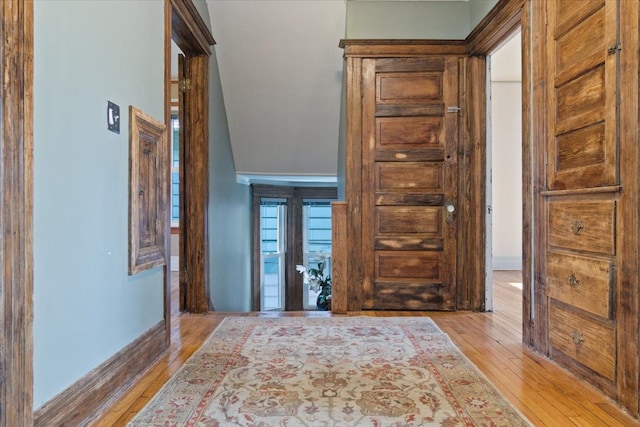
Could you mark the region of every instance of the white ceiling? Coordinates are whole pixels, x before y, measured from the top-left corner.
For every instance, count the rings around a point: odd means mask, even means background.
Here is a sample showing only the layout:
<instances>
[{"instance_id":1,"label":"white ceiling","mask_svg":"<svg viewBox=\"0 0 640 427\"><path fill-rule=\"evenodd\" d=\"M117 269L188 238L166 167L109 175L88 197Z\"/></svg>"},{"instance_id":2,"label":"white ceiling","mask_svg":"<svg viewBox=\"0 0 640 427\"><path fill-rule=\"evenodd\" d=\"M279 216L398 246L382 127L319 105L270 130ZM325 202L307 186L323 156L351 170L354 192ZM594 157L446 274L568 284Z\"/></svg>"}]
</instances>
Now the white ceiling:
<instances>
[{"instance_id":1,"label":"white ceiling","mask_svg":"<svg viewBox=\"0 0 640 427\"><path fill-rule=\"evenodd\" d=\"M216 45L215 49L220 71L235 164L240 182L261 182L269 178L302 182L335 182L337 159L343 59L337 42L345 36L346 0L207 0ZM497 53L493 63L501 61ZM512 54L503 54L507 60Z\"/></svg>"}]
</instances>

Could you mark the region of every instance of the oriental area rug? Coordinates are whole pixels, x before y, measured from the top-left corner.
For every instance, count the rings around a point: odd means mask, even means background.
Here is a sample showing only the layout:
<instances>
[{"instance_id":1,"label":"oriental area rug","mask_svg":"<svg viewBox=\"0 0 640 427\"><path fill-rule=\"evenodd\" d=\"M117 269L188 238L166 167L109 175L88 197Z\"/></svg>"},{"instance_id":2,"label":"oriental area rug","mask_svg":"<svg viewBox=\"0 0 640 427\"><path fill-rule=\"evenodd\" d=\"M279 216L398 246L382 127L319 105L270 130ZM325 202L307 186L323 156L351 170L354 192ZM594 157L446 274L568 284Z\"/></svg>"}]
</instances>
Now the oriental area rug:
<instances>
[{"instance_id":1,"label":"oriental area rug","mask_svg":"<svg viewBox=\"0 0 640 427\"><path fill-rule=\"evenodd\" d=\"M140 413L130 422L128 426L250 426L254 427L341 426L403 427L424 426L505 426L513 427L530 425L462 354L429 317L385 318L361 317L288 318L230 317L225 319L203 345L167 383Z\"/></svg>"}]
</instances>

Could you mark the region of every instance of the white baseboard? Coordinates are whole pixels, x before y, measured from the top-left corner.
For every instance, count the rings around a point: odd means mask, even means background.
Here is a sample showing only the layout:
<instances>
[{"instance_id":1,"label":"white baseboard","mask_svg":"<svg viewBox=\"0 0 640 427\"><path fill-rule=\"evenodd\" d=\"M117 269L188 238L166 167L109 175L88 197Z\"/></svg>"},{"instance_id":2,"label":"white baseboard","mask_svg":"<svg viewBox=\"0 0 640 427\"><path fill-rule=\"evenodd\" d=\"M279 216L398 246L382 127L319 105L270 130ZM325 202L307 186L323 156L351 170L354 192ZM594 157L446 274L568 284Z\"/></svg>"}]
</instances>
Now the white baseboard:
<instances>
[{"instance_id":1,"label":"white baseboard","mask_svg":"<svg viewBox=\"0 0 640 427\"><path fill-rule=\"evenodd\" d=\"M522 257L501 257L495 256L497 257L493 257L492 264L493 262L493 270L522 270Z\"/></svg>"},{"instance_id":2,"label":"white baseboard","mask_svg":"<svg viewBox=\"0 0 640 427\"><path fill-rule=\"evenodd\" d=\"M171 256L170 263L170 271L179 271L179 257L177 256Z\"/></svg>"}]
</instances>

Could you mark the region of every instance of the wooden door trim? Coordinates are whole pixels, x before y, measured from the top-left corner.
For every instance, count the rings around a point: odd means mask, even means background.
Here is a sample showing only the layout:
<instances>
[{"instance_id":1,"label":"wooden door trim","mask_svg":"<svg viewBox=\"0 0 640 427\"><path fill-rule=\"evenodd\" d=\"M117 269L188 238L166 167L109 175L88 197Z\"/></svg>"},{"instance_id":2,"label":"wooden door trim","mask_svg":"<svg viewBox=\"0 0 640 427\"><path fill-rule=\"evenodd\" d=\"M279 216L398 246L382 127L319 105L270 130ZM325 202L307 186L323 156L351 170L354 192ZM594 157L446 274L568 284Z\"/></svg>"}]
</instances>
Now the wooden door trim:
<instances>
[{"instance_id":1,"label":"wooden door trim","mask_svg":"<svg viewBox=\"0 0 640 427\"><path fill-rule=\"evenodd\" d=\"M618 363L621 367L618 371L618 398L621 403L632 415L637 416L639 411L639 369L638 358L640 343L638 316L640 309L640 297L638 289L638 283L640 271L639 258L640 226L638 219L640 212L640 192L638 164L640 163L640 151L637 146L640 136L638 125L639 110L638 101L640 99L638 73L639 73L638 52L640 47L638 18L640 14L639 2L624 2L620 2L620 20L619 35L623 48L620 52L620 65L619 88L624 88L624 93L619 96L620 107L619 128L620 153L619 157L620 179L623 189L618 198L618 217L617 250L621 258L617 272L618 340Z\"/></svg>"},{"instance_id":2,"label":"wooden door trim","mask_svg":"<svg viewBox=\"0 0 640 427\"><path fill-rule=\"evenodd\" d=\"M484 208L486 204L486 193L485 188L486 172L486 57L478 55L466 59L465 73L461 80L464 87L460 94L466 112L463 125L465 137L461 138L459 151L461 154L459 172L459 212L465 212L464 216L459 217L459 249L457 300L457 309L464 310L485 311L485 252L486 224Z\"/></svg>"},{"instance_id":3,"label":"wooden door trim","mask_svg":"<svg viewBox=\"0 0 640 427\"><path fill-rule=\"evenodd\" d=\"M209 299L208 266L208 190L209 98L209 65L210 47L215 41L199 13L192 0L165 0L165 122L169 127L171 114L171 74L171 44L172 38L185 54L186 69L191 88L185 106L185 121L183 129L189 128L189 134L185 140L185 151L182 155L182 166L187 172L185 178L188 182L189 195L185 199L186 218L180 218L182 238L188 239L188 255L180 254L181 263L188 266L189 280L186 288L185 311L200 313L214 309ZM164 309L167 343L170 336L170 299L171 291L170 286L169 269L165 267L165 302ZM166 239L165 254L170 254L170 239ZM170 168L166 169L166 180L170 183ZM171 228L167 220L167 230Z\"/></svg>"},{"instance_id":4,"label":"wooden door trim","mask_svg":"<svg viewBox=\"0 0 640 427\"><path fill-rule=\"evenodd\" d=\"M34 25L32 0L20 1L6 1L1 4L0 22L2 30L2 41L0 45L0 55L3 70L0 94L1 109L0 122L0 172L0 190L3 202L0 211L0 227L4 230L0 248L0 258L2 262L0 269L0 314L3 326L0 338L0 399L3 408L0 412L0 426L28 426L33 424L33 43Z\"/></svg>"},{"instance_id":5,"label":"wooden door trim","mask_svg":"<svg viewBox=\"0 0 640 427\"><path fill-rule=\"evenodd\" d=\"M516 29L522 25L522 10L528 0L500 0L471 32L466 39L467 50L469 55L487 55L494 51L497 47L511 36Z\"/></svg>"}]
</instances>

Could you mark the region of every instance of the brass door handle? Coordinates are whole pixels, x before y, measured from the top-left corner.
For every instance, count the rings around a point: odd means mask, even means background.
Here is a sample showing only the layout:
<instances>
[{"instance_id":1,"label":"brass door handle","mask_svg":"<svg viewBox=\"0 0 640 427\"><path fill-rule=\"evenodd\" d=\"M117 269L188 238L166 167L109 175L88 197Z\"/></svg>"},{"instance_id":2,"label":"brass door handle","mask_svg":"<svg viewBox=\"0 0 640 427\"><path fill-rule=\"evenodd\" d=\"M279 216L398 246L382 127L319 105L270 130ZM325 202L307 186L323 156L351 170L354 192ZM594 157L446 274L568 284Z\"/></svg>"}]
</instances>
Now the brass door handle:
<instances>
[{"instance_id":1,"label":"brass door handle","mask_svg":"<svg viewBox=\"0 0 640 427\"><path fill-rule=\"evenodd\" d=\"M584 225L582 221L578 220L574 220L571 225L572 232L576 235L580 234L583 229L584 229Z\"/></svg>"},{"instance_id":2,"label":"brass door handle","mask_svg":"<svg viewBox=\"0 0 640 427\"><path fill-rule=\"evenodd\" d=\"M571 337L573 342L577 345L577 346L582 344L585 340L584 335L580 332L576 330L574 330Z\"/></svg>"}]
</instances>

